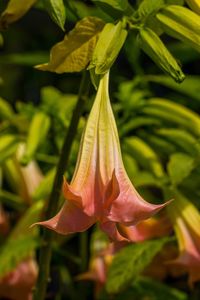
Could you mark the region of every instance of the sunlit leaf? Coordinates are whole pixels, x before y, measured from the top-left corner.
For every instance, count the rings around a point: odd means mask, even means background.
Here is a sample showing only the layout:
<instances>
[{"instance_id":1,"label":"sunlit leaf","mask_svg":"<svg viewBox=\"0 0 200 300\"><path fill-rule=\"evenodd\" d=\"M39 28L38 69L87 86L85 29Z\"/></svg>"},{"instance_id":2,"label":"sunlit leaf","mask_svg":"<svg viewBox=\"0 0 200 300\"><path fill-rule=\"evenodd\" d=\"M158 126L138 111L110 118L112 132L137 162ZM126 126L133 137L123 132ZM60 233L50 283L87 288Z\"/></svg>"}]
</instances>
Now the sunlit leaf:
<instances>
[{"instance_id":1,"label":"sunlit leaf","mask_svg":"<svg viewBox=\"0 0 200 300\"><path fill-rule=\"evenodd\" d=\"M15 153L17 149L19 141L19 138L17 136L9 134L5 135L0 136L0 163L7 159Z\"/></svg>"},{"instance_id":2,"label":"sunlit leaf","mask_svg":"<svg viewBox=\"0 0 200 300\"><path fill-rule=\"evenodd\" d=\"M0 28L3 29L7 28L7 27L9 24L14 22L21 18L34 4L37 0L10 0L5 10L2 14L0 18Z\"/></svg>"},{"instance_id":3,"label":"sunlit leaf","mask_svg":"<svg viewBox=\"0 0 200 300\"><path fill-rule=\"evenodd\" d=\"M149 115L153 116L166 121L170 124L170 123L174 123L177 125L185 128L196 136L200 136L200 119L198 114L190 109L180 104L170 100L163 98L150 98L147 103L142 110L143 112L148 114Z\"/></svg>"},{"instance_id":4,"label":"sunlit leaf","mask_svg":"<svg viewBox=\"0 0 200 300\"><path fill-rule=\"evenodd\" d=\"M144 16L152 14L154 12L155 12L165 4L165 1L163 0L143 0L140 5L137 12L138 12L138 13L140 17L144 17Z\"/></svg>"},{"instance_id":5,"label":"sunlit leaf","mask_svg":"<svg viewBox=\"0 0 200 300\"><path fill-rule=\"evenodd\" d=\"M12 117L14 113L14 112L10 104L5 100L1 98L0 99L0 118L3 119L8 119Z\"/></svg>"},{"instance_id":6,"label":"sunlit leaf","mask_svg":"<svg viewBox=\"0 0 200 300\"><path fill-rule=\"evenodd\" d=\"M196 139L188 132L184 130L180 129L172 128L167 129L163 128L159 129L161 130L157 130L157 133L161 136L167 140L171 141L174 145L176 145L178 149L180 149L185 152L191 154L189 155L195 156L199 155L200 151L200 145L197 139Z\"/></svg>"},{"instance_id":7,"label":"sunlit leaf","mask_svg":"<svg viewBox=\"0 0 200 300\"><path fill-rule=\"evenodd\" d=\"M63 1L64 0L43 0L44 6L44 7L47 11L54 22L64 31L64 26L66 18L66 14L65 7Z\"/></svg>"},{"instance_id":8,"label":"sunlit leaf","mask_svg":"<svg viewBox=\"0 0 200 300\"><path fill-rule=\"evenodd\" d=\"M48 115L42 112L37 112L34 116L32 120L30 125L26 143L25 152L20 160L22 164L27 165L32 159L41 143L43 142L47 135L50 127L51 121Z\"/></svg>"},{"instance_id":9,"label":"sunlit leaf","mask_svg":"<svg viewBox=\"0 0 200 300\"><path fill-rule=\"evenodd\" d=\"M157 155L152 148L141 139L137 137L130 137L125 139L124 145L124 149L137 160L138 164L145 168L146 169L150 170L154 175L158 177L162 177L163 175L163 171L161 163L160 163Z\"/></svg>"},{"instance_id":10,"label":"sunlit leaf","mask_svg":"<svg viewBox=\"0 0 200 300\"><path fill-rule=\"evenodd\" d=\"M93 17L87 17L78 22L73 30L68 33L65 37L64 40L56 44L51 50L50 55L50 59L49 63L44 64L36 66L37 69L45 71L50 71L58 73L71 72L78 72L86 68L90 61L98 38L98 36L104 25L103 21L97 18Z\"/></svg>"},{"instance_id":11,"label":"sunlit leaf","mask_svg":"<svg viewBox=\"0 0 200 300\"><path fill-rule=\"evenodd\" d=\"M179 184L186 178L190 175L192 171L195 167L195 162L194 158L186 154L182 153L176 153L172 155L171 156L168 165L167 164L168 173L170 177L173 184L175 185Z\"/></svg>"},{"instance_id":12,"label":"sunlit leaf","mask_svg":"<svg viewBox=\"0 0 200 300\"><path fill-rule=\"evenodd\" d=\"M32 196L34 200L45 199L49 194L50 193L53 182L55 175L56 171L55 168L53 168L47 173L42 181L38 187L37 187Z\"/></svg>"},{"instance_id":13,"label":"sunlit leaf","mask_svg":"<svg viewBox=\"0 0 200 300\"><path fill-rule=\"evenodd\" d=\"M180 84L177 83L172 80L169 76L163 75L147 75L149 76L145 76L144 79L150 81L160 84L169 88L173 90L181 93L187 96L191 97L196 100L200 101L200 86L199 84L200 80L200 76L196 75L187 75L186 79Z\"/></svg>"}]
</instances>

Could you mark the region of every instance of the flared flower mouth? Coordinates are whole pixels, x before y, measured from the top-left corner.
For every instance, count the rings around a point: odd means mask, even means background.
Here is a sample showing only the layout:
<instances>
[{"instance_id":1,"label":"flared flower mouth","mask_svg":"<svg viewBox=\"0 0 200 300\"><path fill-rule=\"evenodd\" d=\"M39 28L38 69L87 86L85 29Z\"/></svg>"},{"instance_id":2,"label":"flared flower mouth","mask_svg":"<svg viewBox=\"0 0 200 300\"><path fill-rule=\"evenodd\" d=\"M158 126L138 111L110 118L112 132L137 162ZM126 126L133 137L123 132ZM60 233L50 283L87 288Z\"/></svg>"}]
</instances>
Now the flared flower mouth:
<instances>
[{"instance_id":1,"label":"flared flower mouth","mask_svg":"<svg viewBox=\"0 0 200 300\"><path fill-rule=\"evenodd\" d=\"M147 202L138 194L127 175L123 164L117 128L111 106L108 92L109 74L107 72L101 79L95 100L84 131L82 137L78 158L74 174L70 184L65 180L63 184L63 190L66 201L60 212L50 220L38 223L62 234L84 231L97 221L99 221L101 229L105 231L112 240L127 240L127 238L120 234L115 223L120 223L126 226L134 225L143 220L147 219L169 203L165 203L160 205L151 204Z\"/></svg>"}]
</instances>

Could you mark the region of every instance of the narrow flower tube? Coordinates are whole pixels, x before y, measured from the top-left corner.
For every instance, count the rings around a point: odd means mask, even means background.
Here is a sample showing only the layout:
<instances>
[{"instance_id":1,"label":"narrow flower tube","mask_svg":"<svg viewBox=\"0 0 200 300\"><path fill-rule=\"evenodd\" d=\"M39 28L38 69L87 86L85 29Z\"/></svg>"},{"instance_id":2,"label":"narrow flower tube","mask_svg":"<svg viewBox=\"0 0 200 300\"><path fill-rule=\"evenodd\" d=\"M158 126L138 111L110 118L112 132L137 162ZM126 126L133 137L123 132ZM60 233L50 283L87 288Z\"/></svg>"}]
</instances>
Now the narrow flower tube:
<instances>
[{"instance_id":1,"label":"narrow flower tube","mask_svg":"<svg viewBox=\"0 0 200 300\"><path fill-rule=\"evenodd\" d=\"M101 79L95 100L86 125L82 138L77 162L74 174L70 185L65 179L63 185L63 192L66 200L63 206L56 216L49 220L37 223L62 234L66 234L84 231L96 222L99 222L102 230L107 233L111 240L129 240L120 233L117 228L117 224L121 224L124 226L129 226L134 225L143 220L147 219L164 207L167 203L157 205L148 203L138 194L127 175L122 160L119 139L116 125L110 102L108 91L109 74L107 72Z\"/></svg>"},{"instance_id":2,"label":"narrow flower tube","mask_svg":"<svg viewBox=\"0 0 200 300\"><path fill-rule=\"evenodd\" d=\"M193 286L193 283L200 280L200 215L196 207L189 201L179 192L176 191L175 200L170 207L168 207L170 217L173 223L176 235L178 240L179 250L180 253L177 259L170 261L171 264L180 265L186 268L189 274L189 278L188 282L191 287Z\"/></svg>"}]
</instances>

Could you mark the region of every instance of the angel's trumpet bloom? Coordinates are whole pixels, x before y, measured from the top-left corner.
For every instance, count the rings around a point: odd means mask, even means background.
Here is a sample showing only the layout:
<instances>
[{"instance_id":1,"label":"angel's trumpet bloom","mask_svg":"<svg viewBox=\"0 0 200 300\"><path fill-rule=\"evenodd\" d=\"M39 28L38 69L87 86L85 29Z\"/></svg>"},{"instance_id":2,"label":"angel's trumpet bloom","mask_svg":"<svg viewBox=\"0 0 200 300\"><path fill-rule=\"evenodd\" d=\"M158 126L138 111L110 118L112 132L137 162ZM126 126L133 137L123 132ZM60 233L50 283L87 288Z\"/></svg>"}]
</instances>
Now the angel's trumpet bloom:
<instances>
[{"instance_id":1,"label":"angel's trumpet bloom","mask_svg":"<svg viewBox=\"0 0 200 300\"><path fill-rule=\"evenodd\" d=\"M83 134L77 162L73 177L70 186L65 180L63 186L64 195L67 200L58 214L50 220L38 223L62 234L66 234L83 231L99 220L101 229L107 233L111 240L128 240L118 231L116 223L120 223L126 226L134 225L141 221L150 217L167 204L156 205L146 202L137 192L133 186L126 173L122 160L119 140L116 125L109 98L108 89L109 74L107 73L101 78L97 94Z\"/></svg>"},{"instance_id":2,"label":"angel's trumpet bloom","mask_svg":"<svg viewBox=\"0 0 200 300\"><path fill-rule=\"evenodd\" d=\"M200 280L200 215L196 207L181 194L178 191L175 196L175 200L172 205L169 209L169 214L172 220L178 241L179 249L180 253L177 259L170 261L170 263L182 266L188 271L189 275L189 284L192 288L193 283Z\"/></svg>"},{"instance_id":3,"label":"angel's trumpet bloom","mask_svg":"<svg viewBox=\"0 0 200 300\"><path fill-rule=\"evenodd\" d=\"M37 278L38 269L35 260L32 258L27 258L27 259L18 264L18 266L12 271L2 278L0 278L0 298L2 299L19 300L32 300L32 290Z\"/></svg>"}]
</instances>

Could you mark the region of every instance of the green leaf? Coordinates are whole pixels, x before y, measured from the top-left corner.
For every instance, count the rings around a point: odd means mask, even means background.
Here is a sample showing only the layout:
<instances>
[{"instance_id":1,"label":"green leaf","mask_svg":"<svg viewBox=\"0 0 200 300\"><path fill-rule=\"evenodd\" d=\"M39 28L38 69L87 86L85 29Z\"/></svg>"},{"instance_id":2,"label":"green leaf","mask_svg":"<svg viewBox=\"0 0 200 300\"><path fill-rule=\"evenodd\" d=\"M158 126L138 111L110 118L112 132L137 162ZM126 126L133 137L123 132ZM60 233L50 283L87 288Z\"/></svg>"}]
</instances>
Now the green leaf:
<instances>
[{"instance_id":1,"label":"green leaf","mask_svg":"<svg viewBox=\"0 0 200 300\"><path fill-rule=\"evenodd\" d=\"M0 119L10 119L14 114L14 112L11 106L8 102L1 98L0 99Z\"/></svg>"},{"instance_id":2,"label":"green leaf","mask_svg":"<svg viewBox=\"0 0 200 300\"><path fill-rule=\"evenodd\" d=\"M29 129L29 130L26 143L25 152L20 160L22 164L26 165L27 164L32 160L35 155L37 150L40 145L45 139L48 133L50 127L51 121L48 115L42 112L37 112L32 119Z\"/></svg>"},{"instance_id":3,"label":"green leaf","mask_svg":"<svg viewBox=\"0 0 200 300\"><path fill-rule=\"evenodd\" d=\"M177 5L168 5L161 9L156 15L157 20L159 20L161 26L164 32L176 39L180 40L185 43L192 47L198 51L200 51L200 16L189 9L185 7Z\"/></svg>"},{"instance_id":4,"label":"green leaf","mask_svg":"<svg viewBox=\"0 0 200 300\"><path fill-rule=\"evenodd\" d=\"M124 136L128 134L130 132L138 128L143 127L160 127L161 125L161 124L160 120L156 118L152 118L140 116L131 119L125 123L122 124L122 127L119 128L119 132L120 136Z\"/></svg>"},{"instance_id":5,"label":"green leaf","mask_svg":"<svg viewBox=\"0 0 200 300\"><path fill-rule=\"evenodd\" d=\"M173 78L176 82L181 83L185 78L185 76L176 60L169 51L158 35L152 30L151 29L146 27L147 28L141 28L139 31L138 37L138 41L142 50L156 63L158 67L162 69L162 70Z\"/></svg>"},{"instance_id":6,"label":"green leaf","mask_svg":"<svg viewBox=\"0 0 200 300\"><path fill-rule=\"evenodd\" d=\"M26 14L28 10L32 7L37 0L10 0L5 10L2 14L0 18L0 29L6 29L10 23L12 23L16 21L21 18L24 14Z\"/></svg>"},{"instance_id":7,"label":"green leaf","mask_svg":"<svg viewBox=\"0 0 200 300\"><path fill-rule=\"evenodd\" d=\"M143 300L145 295L147 298L148 296L148 300L175 300L187 300L188 298L187 294L177 289L171 287L156 280L154 280L150 278L145 277L141 277L133 286L133 287L142 297Z\"/></svg>"},{"instance_id":8,"label":"green leaf","mask_svg":"<svg viewBox=\"0 0 200 300\"><path fill-rule=\"evenodd\" d=\"M14 240L17 238L22 238L20 237L35 235L37 232L37 227L29 227L33 224L36 223L39 219L41 214L44 207L44 201L39 201L35 203L31 206L31 207L27 209L25 213L20 219L13 229L9 236L9 241Z\"/></svg>"},{"instance_id":9,"label":"green leaf","mask_svg":"<svg viewBox=\"0 0 200 300\"><path fill-rule=\"evenodd\" d=\"M165 1L163 0L143 0L140 5L137 12L139 13L137 14L141 17L147 16L155 12L162 7L165 3Z\"/></svg>"},{"instance_id":10,"label":"green leaf","mask_svg":"<svg viewBox=\"0 0 200 300\"><path fill-rule=\"evenodd\" d=\"M127 290L122 292L118 294L114 297L111 298L114 300L119 300L123 299L128 300L182 300L188 300L188 298L187 294L177 289L162 283L154 279L153 279L146 277L140 276ZM109 294L104 291L103 291L98 298L98 300L108 300L109 298Z\"/></svg>"},{"instance_id":11,"label":"green leaf","mask_svg":"<svg viewBox=\"0 0 200 300\"><path fill-rule=\"evenodd\" d=\"M200 83L199 85L200 80L200 76L196 75L187 75L185 80L180 84L177 83L172 80L169 76L161 75L146 75L148 76L144 76L143 79L157 83L165 86L173 90L183 94L187 96L191 97L196 100L200 101Z\"/></svg>"},{"instance_id":12,"label":"green leaf","mask_svg":"<svg viewBox=\"0 0 200 300\"><path fill-rule=\"evenodd\" d=\"M9 134L5 135L0 136L0 164L13 155L16 151L18 146L19 140L19 138L17 136Z\"/></svg>"},{"instance_id":13,"label":"green leaf","mask_svg":"<svg viewBox=\"0 0 200 300\"><path fill-rule=\"evenodd\" d=\"M53 168L47 173L38 187L37 187L32 196L34 200L36 200L45 199L49 194L50 193L53 182L55 175L56 171L55 168Z\"/></svg>"},{"instance_id":14,"label":"green leaf","mask_svg":"<svg viewBox=\"0 0 200 300\"><path fill-rule=\"evenodd\" d=\"M184 0L165 0L166 4L171 5L176 5L174 4L182 6L184 5Z\"/></svg>"},{"instance_id":15,"label":"green leaf","mask_svg":"<svg viewBox=\"0 0 200 300\"><path fill-rule=\"evenodd\" d=\"M170 123L175 123L179 126L181 127L185 127L187 129L195 135L200 136L200 120L199 115L195 112L184 106L175 102L166 99L160 98L150 98L142 110L143 112L157 117L167 121Z\"/></svg>"},{"instance_id":16,"label":"green leaf","mask_svg":"<svg viewBox=\"0 0 200 300\"><path fill-rule=\"evenodd\" d=\"M117 10L121 11L125 11L127 9L128 5L128 1L126 0L93 0L94 3L95 1L95 3L100 5L100 3L105 4L106 4Z\"/></svg>"},{"instance_id":17,"label":"green leaf","mask_svg":"<svg viewBox=\"0 0 200 300\"><path fill-rule=\"evenodd\" d=\"M73 94L64 94L60 92L61 91L52 86L46 86L41 89L41 94L42 108L51 116L62 121L62 122L65 126L68 125L69 119L70 121L71 115L73 110L77 99L77 95Z\"/></svg>"},{"instance_id":18,"label":"green leaf","mask_svg":"<svg viewBox=\"0 0 200 300\"><path fill-rule=\"evenodd\" d=\"M137 176L138 170L138 166L137 162L134 157L129 154L125 152L123 152L123 159L124 165L128 175L131 180L135 178Z\"/></svg>"},{"instance_id":19,"label":"green leaf","mask_svg":"<svg viewBox=\"0 0 200 300\"><path fill-rule=\"evenodd\" d=\"M6 275L13 270L14 270L19 263L31 255L33 250L35 250L40 244L40 242L38 238L31 236L27 235L7 242L0 250L0 278L4 277Z\"/></svg>"},{"instance_id":20,"label":"green leaf","mask_svg":"<svg viewBox=\"0 0 200 300\"><path fill-rule=\"evenodd\" d=\"M128 15L132 15L134 11L130 4L129 4L128 0L91 0L107 14L114 18L119 18L123 16L123 14Z\"/></svg>"},{"instance_id":21,"label":"green leaf","mask_svg":"<svg viewBox=\"0 0 200 300\"><path fill-rule=\"evenodd\" d=\"M124 144L124 148L126 152L133 156L142 167L149 170L157 177L161 177L165 174L164 173L161 163L160 163L157 155L152 148L141 139L137 137L133 137L129 138L126 138Z\"/></svg>"},{"instance_id":22,"label":"green leaf","mask_svg":"<svg viewBox=\"0 0 200 300\"><path fill-rule=\"evenodd\" d=\"M147 142L151 145L156 152L158 148L159 150L159 155L163 154L168 156L176 151L176 148L174 144L169 141L168 141L163 137L159 137L155 135L149 134L146 133L144 137Z\"/></svg>"},{"instance_id":23,"label":"green leaf","mask_svg":"<svg viewBox=\"0 0 200 300\"><path fill-rule=\"evenodd\" d=\"M159 130L157 130L157 134L170 141L180 149L194 156L198 156L200 152L200 145L198 140L191 135L191 134L184 130L171 128L167 129L163 128Z\"/></svg>"},{"instance_id":24,"label":"green leaf","mask_svg":"<svg viewBox=\"0 0 200 300\"><path fill-rule=\"evenodd\" d=\"M65 7L63 1L64 0L43 0L43 3L44 7L47 11L54 22L64 31L65 31L64 24L65 24L66 16L66 12Z\"/></svg>"},{"instance_id":25,"label":"green leaf","mask_svg":"<svg viewBox=\"0 0 200 300\"><path fill-rule=\"evenodd\" d=\"M154 177L152 173L144 171L139 171L141 172L138 172L137 176L134 177L132 181L133 181L134 185L136 188L141 187L151 186L152 187L161 187L161 182L157 179L159 178Z\"/></svg>"},{"instance_id":26,"label":"green leaf","mask_svg":"<svg viewBox=\"0 0 200 300\"><path fill-rule=\"evenodd\" d=\"M179 184L186 178L189 176L195 167L195 159L190 156L186 154L182 153L175 153L170 156L170 158L169 162L167 166L168 173L172 182L175 186Z\"/></svg>"},{"instance_id":27,"label":"green leaf","mask_svg":"<svg viewBox=\"0 0 200 300\"><path fill-rule=\"evenodd\" d=\"M38 52L30 52L16 53L1 55L0 58L0 63L4 65L14 65L33 66L36 64L42 63L47 60L48 60L48 54L49 53L40 51Z\"/></svg>"},{"instance_id":28,"label":"green leaf","mask_svg":"<svg viewBox=\"0 0 200 300\"><path fill-rule=\"evenodd\" d=\"M23 202L21 197L13 193L11 193L2 189L0 189L0 202L13 209L17 211L21 211L23 212L27 207L25 203Z\"/></svg>"},{"instance_id":29,"label":"green leaf","mask_svg":"<svg viewBox=\"0 0 200 300\"><path fill-rule=\"evenodd\" d=\"M62 41L53 46L50 52L50 59L49 63L44 64L35 66L38 70L49 71L58 73L71 72L77 72L81 71L86 68L90 61L91 60L94 48L95 48L99 33L100 33L104 26L104 24L102 20L95 17L86 17L77 23L74 29L69 32Z\"/></svg>"},{"instance_id":30,"label":"green leaf","mask_svg":"<svg viewBox=\"0 0 200 300\"><path fill-rule=\"evenodd\" d=\"M125 288L130 285L137 276L143 271L145 267L149 265L153 258L162 248L169 241L168 237L163 239L147 241L141 243L130 245L124 248L115 256L110 268L108 272L108 276L106 284L106 288L109 293L117 293Z\"/></svg>"},{"instance_id":31,"label":"green leaf","mask_svg":"<svg viewBox=\"0 0 200 300\"><path fill-rule=\"evenodd\" d=\"M191 9L192 10L196 13L200 15L200 2L197 0L186 0L186 2Z\"/></svg>"}]
</instances>

